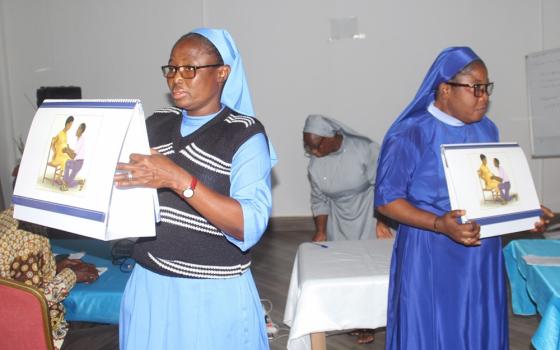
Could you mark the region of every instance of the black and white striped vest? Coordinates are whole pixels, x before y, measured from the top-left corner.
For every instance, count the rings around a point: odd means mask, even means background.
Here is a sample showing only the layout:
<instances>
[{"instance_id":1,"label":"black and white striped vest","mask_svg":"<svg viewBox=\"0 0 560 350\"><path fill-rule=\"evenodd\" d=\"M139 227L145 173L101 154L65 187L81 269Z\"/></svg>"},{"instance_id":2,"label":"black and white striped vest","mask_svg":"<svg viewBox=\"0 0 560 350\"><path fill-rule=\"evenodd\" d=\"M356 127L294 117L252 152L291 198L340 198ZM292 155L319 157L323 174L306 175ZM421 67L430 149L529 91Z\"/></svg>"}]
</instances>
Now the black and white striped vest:
<instances>
[{"instance_id":1,"label":"black and white striped vest","mask_svg":"<svg viewBox=\"0 0 560 350\"><path fill-rule=\"evenodd\" d=\"M136 243L133 256L139 264L152 271L165 275L180 277L209 279L230 278L239 276L249 268L251 261L250 253L242 251L226 239L221 231L201 216L182 199L169 189L158 190L161 220L156 229L156 237L142 238ZM180 131L182 117L180 108L171 107L156 112L146 121L150 146L188 171L206 186L222 194L230 196L230 178L232 158L241 145L252 136L258 133L266 134L261 123L253 117L240 115L226 107L222 112L190 135L182 138Z\"/></svg>"}]
</instances>

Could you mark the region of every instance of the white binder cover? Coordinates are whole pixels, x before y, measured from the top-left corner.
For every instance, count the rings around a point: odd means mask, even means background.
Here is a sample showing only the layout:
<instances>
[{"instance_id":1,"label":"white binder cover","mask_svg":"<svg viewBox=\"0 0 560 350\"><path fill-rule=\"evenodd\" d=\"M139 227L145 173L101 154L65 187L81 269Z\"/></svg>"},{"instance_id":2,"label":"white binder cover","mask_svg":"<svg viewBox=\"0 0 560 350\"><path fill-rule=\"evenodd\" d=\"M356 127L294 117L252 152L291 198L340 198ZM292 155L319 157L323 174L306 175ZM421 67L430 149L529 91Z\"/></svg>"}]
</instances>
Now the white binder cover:
<instances>
[{"instance_id":1,"label":"white binder cover","mask_svg":"<svg viewBox=\"0 0 560 350\"><path fill-rule=\"evenodd\" d=\"M520 146L516 143L482 143L478 144L447 144L441 146L442 161L445 173L451 206L452 210L461 209L466 210L466 215L460 218L463 223L473 220L481 225L481 238L489 237L532 229L542 213L534 184L526 158ZM485 156L487 164L483 164L481 155Z\"/></svg>"},{"instance_id":2,"label":"white binder cover","mask_svg":"<svg viewBox=\"0 0 560 350\"><path fill-rule=\"evenodd\" d=\"M142 106L140 100L45 100L35 115L27 139L13 196L15 218L102 240L111 240L120 238L154 236L159 208L156 189L141 188L119 189L114 186L113 179L117 162L128 162L130 153L150 154ZM81 169L68 161L83 158ZM78 138L78 130L83 123L87 127ZM71 115L73 119L72 124L67 123Z\"/></svg>"}]
</instances>

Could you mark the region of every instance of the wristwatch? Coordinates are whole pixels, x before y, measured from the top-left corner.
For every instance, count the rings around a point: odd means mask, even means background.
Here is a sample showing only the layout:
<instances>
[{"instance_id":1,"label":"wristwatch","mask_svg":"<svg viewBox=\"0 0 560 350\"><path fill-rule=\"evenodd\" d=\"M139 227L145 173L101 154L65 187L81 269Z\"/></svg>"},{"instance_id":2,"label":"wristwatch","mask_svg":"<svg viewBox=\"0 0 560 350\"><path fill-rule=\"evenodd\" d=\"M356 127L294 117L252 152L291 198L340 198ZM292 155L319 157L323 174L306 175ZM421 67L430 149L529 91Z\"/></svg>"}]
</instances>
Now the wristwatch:
<instances>
[{"instance_id":1,"label":"wristwatch","mask_svg":"<svg viewBox=\"0 0 560 350\"><path fill-rule=\"evenodd\" d=\"M190 198L194 196L194 193L198 180L197 178L193 176L190 184L183 192L183 196L186 198Z\"/></svg>"}]
</instances>

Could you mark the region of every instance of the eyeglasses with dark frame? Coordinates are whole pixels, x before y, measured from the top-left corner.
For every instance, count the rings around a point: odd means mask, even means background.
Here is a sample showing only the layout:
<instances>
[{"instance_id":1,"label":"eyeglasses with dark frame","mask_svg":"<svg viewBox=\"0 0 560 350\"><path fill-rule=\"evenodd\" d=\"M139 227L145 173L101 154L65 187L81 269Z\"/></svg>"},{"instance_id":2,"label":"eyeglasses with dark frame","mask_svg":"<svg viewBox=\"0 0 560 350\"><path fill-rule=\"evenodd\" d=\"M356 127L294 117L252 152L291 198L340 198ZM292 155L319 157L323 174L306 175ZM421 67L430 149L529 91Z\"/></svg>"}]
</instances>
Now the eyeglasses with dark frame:
<instances>
[{"instance_id":1,"label":"eyeglasses with dark frame","mask_svg":"<svg viewBox=\"0 0 560 350\"><path fill-rule=\"evenodd\" d=\"M492 82L484 84L472 84L453 82L449 81L445 83L451 86L467 87L473 89L474 96L478 98L482 96L484 92L485 93L489 96L492 94L494 83Z\"/></svg>"},{"instance_id":2,"label":"eyeglasses with dark frame","mask_svg":"<svg viewBox=\"0 0 560 350\"><path fill-rule=\"evenodd\" d=\"M165 78L171 78L175 77L176 73L180 72L181 77L184 79L191 79L195 78L197 69L199 69L224 66L223 64L214 64L198 66L189 65L179 66L169 65L165 65L161 67L163 74Z\"/></svg>"}]
</instances>

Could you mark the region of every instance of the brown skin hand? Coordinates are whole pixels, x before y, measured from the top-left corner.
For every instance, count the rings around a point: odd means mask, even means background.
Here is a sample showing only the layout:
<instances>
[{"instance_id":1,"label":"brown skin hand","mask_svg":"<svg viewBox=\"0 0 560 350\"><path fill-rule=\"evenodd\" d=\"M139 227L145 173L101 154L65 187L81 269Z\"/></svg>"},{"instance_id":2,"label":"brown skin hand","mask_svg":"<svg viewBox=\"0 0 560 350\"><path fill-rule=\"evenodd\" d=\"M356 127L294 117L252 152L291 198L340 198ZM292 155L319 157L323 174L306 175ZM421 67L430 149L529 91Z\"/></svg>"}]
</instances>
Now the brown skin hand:
<instances>
[{"instance_id":1,"label":"brown skin hand","mask_svg":"<svg viewBox=\"0 0 560 350\"><path fill-rule=\"evenodd\" d=\"M539 221L535 223L535 228L531 230L531 232L540 233L544 232L547 228L551 222L555 215L550 209L542 205L541 204L541 208L543 212L543 215L541 216Z\"/></svg>"},{"instance_id":2,"label":"brown skin hand","mask_svg":"<svg viewBox=\"0 0 560 350\"><path fill-rule=\"evenodd\" d=\"M86 263L81 260L77 259L65 259L57 263L57 269L56 267L57 274L65 268L71 269L76 275L76 281L79 283L83 282L87 283L91 283L98 279L99 275L98 271L94 265Z\"/></svg>"},{"instance_id":3,"label":"brown skin hand","mask_svg":"<svg viewBox=\"0 0 560 350\"><path fill-rule=\"evenodd\" d=\"M388 204L377 208L380 213L406 225L417 227L429 231L434 231L434 223L436 232L444 234L456 242L467 246L480 245L480 225L473 221L473 222L462 224L457 223L457 219L465 214L465 210L457 210L451 211L439 217L432 213L417 208L406 200L401 198L394 201Z\"/></svg>"},{"instance_id":4,"label":"brown skin hand","mask_svg":"<svg viewBox=\"0 0 560 350\"><path fill-rule=\"evenodd\" d=\"M326 228L328 217L327 215L319 215L314 217L315 226L316 228L316 232L312 240L314 242L327 241Z\"/></svg>"}]
</instances>

